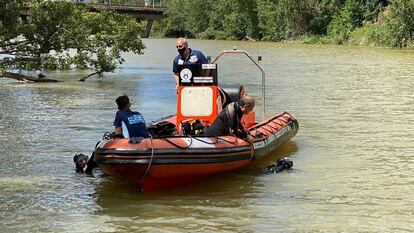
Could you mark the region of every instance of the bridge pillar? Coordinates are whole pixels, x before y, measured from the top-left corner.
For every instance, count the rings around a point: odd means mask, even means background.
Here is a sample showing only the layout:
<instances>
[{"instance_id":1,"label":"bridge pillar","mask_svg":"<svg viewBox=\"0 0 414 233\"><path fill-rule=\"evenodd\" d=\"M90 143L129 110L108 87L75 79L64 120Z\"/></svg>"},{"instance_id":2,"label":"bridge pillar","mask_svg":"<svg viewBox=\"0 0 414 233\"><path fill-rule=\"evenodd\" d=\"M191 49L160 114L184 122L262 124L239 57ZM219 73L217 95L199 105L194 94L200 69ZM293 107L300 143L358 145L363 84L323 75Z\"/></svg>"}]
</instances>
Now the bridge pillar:
<instances>
[{"instance_id":1,"label":"bridge pillar","mask_svg":"<svg viewBox=\"0 0 414 233\"><path fill-rule=\"evenodd\" d=\"M147 22L146 28L144 32L142 33L141 37L144 38L148 38L153 24L153 19L148 19Z\"/></svg>"}]
</instances>

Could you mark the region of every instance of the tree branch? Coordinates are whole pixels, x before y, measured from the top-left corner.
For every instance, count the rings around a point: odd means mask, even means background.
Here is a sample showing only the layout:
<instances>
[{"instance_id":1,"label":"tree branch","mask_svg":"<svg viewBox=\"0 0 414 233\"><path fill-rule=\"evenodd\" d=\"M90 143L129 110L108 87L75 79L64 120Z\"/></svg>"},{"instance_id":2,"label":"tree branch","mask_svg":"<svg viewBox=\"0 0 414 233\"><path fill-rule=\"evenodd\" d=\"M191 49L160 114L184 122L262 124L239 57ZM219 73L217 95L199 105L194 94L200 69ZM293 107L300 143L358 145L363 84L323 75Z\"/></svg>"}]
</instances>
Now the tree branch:
<instances>
[{"instance_id":1,"label":"tree branch","mask_svg":"<svg viewBox=\"0 0 414 233\"><path fill-rule=\"evenodd\" d=\"M95 72L83 77L77 81L83 82L88 78L94 75L99 74L97 75L102 76L102 72L103 73L100 69L100 71Z\"/></svg>"},{"instance_id":2,"label":"tree branch","mask_svg":"<svg viewBox=\"0 0 414 233\"><path fill-rule=\"evenodd\" d=\"M39 59L41 58L33 57L20 57L18 58L0 59L0 64L4 64L11 65L15 64L19 62L37 61L41 60Z\"/></svg>"},{"instance_id":3,"label":"tree branch","mask_svg":"<svg viewBox=\"0 0 414 233\"><path fill-rule=\"evenodd\" d=\"M19 81L23 81L28 83L41 82L60 82L59 80L43 78L31 76L28 76L20 74L10 72L0 71L0 77L4 77L14 79Z\"/></svg>"},{"instance_id":4,"label":"tree branch","mask_svg":"<svg viewBox=\"0 0 414 233\"><path fill-rule=\"evenodd\" d=\"M4 54L17 55L17 52L22 53L22 52L33 53L38 51L34 50L26 50L16 49L14 50L5 50L0 52L0 54Z\"/></svg>"},{"instance_id":5,"label":"tree branch","mask_svg":"<svg viewBox=\"0 0 414 233\"><path fill-rule=\"evenodd\" d=\"M3 41L3 42L0 43L0 47L6 47L18 45L25 43L26 45L28 41L27 40L23 40L21 41L16 41L7 43ZM7 40L10 41L10 39Z\"/></svg>"}]
</instances>

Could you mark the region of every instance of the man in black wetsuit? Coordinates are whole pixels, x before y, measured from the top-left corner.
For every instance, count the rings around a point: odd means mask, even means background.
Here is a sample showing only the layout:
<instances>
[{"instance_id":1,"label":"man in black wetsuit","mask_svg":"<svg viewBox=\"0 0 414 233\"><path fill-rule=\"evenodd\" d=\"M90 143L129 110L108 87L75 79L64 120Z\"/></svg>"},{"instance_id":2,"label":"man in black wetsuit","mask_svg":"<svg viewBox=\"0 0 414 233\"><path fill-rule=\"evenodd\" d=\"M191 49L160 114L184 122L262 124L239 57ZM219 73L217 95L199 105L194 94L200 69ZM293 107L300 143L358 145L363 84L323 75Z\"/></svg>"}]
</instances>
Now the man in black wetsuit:
<instances>
[{"instance_id":1,"label":"man in black wetsuit","mask_svg":"<svg viewBox=\"0 0 414 233\"><path fill-rule=\"evenodd\" d=\"M247 130L246 131L241 123L241 119L243 114L247 114L252 111L255 105L255 100L250 96L245 96L237 102L231 103L224 108L219 114L215 120L210 127L207 127L204 131L204 136L218 136L231 135L233 134L240 138L246 139L250 141L252 140L252 137Z\"/></svg>"}]
</instances>

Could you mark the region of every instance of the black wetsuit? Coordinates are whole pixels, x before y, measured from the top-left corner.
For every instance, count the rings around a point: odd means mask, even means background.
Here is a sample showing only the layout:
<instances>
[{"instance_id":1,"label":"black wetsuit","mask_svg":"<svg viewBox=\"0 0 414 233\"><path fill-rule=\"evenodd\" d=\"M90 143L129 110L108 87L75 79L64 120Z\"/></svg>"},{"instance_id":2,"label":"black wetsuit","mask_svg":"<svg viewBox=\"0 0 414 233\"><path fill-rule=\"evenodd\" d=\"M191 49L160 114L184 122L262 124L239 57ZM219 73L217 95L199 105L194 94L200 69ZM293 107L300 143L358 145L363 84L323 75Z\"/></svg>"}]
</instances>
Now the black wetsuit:
<instances>
[{"instance_id":1,"label":"black wetsuit","mask_svg":"<svg viewBox=\"0 0 414 233\"><path fill-rule=\"evenodd\" d=\"M235 134L237 136L241 138L246 138L247 136L246 131L245 133L244 128L240 122L243 115L243 113L238 103L234 102L228 105L220 112L215 120L212 125L204 129L204 136L219 136Z\"/></svg>"}]
</instances>

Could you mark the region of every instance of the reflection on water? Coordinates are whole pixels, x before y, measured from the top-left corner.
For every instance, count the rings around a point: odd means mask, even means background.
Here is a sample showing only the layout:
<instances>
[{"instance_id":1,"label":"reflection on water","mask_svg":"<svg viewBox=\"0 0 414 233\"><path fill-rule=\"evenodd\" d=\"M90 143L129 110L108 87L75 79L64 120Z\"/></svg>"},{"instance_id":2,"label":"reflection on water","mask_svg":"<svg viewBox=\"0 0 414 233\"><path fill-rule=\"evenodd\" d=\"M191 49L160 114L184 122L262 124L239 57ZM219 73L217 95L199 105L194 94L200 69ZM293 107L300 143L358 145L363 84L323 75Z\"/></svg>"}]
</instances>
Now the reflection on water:
<instances>
[{"instance_id":1,"label":"reflection on water","mask_svg":"<svg viewBox=\"0 0 414 233\"><path fill-rule=\"evenodd\" d=\"M102 209L97 214L111 217L117 229L127 226L129 230L155 231L162 229L169 231L191 231L195 230L203 232L208 231L232 231L237 230L250 232L256 230L255 225L257 212L248 208L250 200L258 198L257 191L266 185L264 182L269 182L277 178L273 175L268 176L266 181L262 179L261 171L263 167L268 165L278 157L294 153L298 146L293 142L289 142L278 151L262 161L259 161L252 166L241 171L218 175L200 183L175 189L146 193L138 193L136 189L117 179L106 179L97 186L97 202ZM118 191L114 196L114 190ZM297 172L294 170L289 173Z\"/></svg>"},{"instance_id":2,"label":"reflection on water","mask_svg":"<svg viewBox=\"0 0 414 233\"><path fill-rule=\"evenodd\" d=\"M147 47L145 56L127 55L127 62L113 74L107 74L104 79L91 78L84 83L75 81L86 73L55 72L48 75L66 82L45 84L26 84L4 79L0 79L0 217L4 232L128 232L151 231L178 232L186 231L299 232L319 231L348 232L408 232L414 229L412 205L414 194L414 92L414 51L375 49L356 47L318 46L266 43L210 41L191 40L189 46L204 51L206 55L214 55L224 49L238 48L263 57L262 64L266 72L267 114L287 110L298 118L300 129L297 136L274 153L243 170L217 176L190 186L151 193L141 193L133 186L115 178L105 176L98 170L91 175L75 174L72 158L75 153L89 154L104 132L111 131L116 107L114 100L118 95L127 94L132 98L133 107L142 113L148 122L175 112L175 91L171 71L172 59L176 54L173 39L145 39ZM244 83L248 92L257 97L260 106L260 87L257 69L244 58L225 56L218 65L222 83ZM262 169L281 156L289 156L294 163L294 170L271 175L261 175Z\"/></svg>"}]
</instances>

